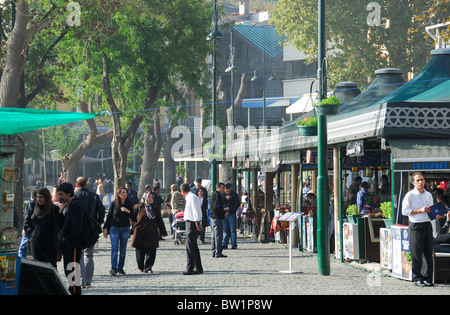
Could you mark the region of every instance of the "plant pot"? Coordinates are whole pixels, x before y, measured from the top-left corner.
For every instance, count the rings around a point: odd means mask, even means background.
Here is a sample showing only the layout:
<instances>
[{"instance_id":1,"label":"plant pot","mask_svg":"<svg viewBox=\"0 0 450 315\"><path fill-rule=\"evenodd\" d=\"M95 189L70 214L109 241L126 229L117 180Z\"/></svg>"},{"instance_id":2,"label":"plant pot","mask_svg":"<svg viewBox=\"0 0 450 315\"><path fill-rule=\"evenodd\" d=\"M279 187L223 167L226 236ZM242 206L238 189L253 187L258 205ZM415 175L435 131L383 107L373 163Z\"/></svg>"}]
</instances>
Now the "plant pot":
<instances>
[{"instance_id":1,"label":"plant pot","mask_svg":"<svg viewBox=\"0 0 450 315\"><path fill-rule=\"evenodd\" d=\"M347 215L347 217L349 221L349 223L357 224L357 222L358 224L357 219L361 217L361 215L359 214L355 214L357 215Z\"/></svg>"},{"instance_id":2,"label":"plant pot","mask_svg":"<svg viewBox=\"0 0 450 315\"><path fill-rule=\"evenodd\" d=\"M320 106L316 106L314 107L316 115L335 115L339 113L340 105L329 104L325 104Z\"/></svg>"},{"instance_id":3,"label":"plant pot","mask_svg":"<svg viewBox=\"0 0 450 315\"><path fill-rule=\"evenodd\" d=\"M297 126L299 135L306 136L316 136L317 134L317 126Z\"/></svg>"},{"instance_id":4,"label":"plant pot","mask_svg":"<svg viewBox=\"0 0 450 315\"><path fill-rule=\"evenodd\" d=\"M392 219L389 219L383 218L384 224L385 222L385 227L388 228L390 228L392 224Z\"/></svg>"}]
</instances>

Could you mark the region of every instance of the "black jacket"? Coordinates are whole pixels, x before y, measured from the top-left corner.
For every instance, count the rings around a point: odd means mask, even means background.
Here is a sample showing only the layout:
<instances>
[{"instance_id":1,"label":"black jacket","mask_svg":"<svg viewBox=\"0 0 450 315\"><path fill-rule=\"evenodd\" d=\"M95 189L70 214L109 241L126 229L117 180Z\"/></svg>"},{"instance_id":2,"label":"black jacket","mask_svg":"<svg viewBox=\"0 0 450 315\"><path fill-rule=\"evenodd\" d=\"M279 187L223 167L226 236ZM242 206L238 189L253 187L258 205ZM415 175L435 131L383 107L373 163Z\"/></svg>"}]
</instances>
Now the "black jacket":
<instances>
[{"instance_id":1,"label":"black jacket","mask_svg":"<svg viewBox=\"0 0 450 315\"><path fill-rule=\"evenodd\" d=\"M81 248L80 236L82 231L83 217L83 211L87 211L84 204L81 200L74 198L70 203L67 211L65 215L64 225L63 226L60 237L60 243L59 248L72 249L77 248Z\"/></svg>"},{"instance_id":2,"label":"black jacket","mask_svg":"<svg viewBox=\"0 0 450 315\"><path fill-rule=\"evenodd\" d=\"M211 197L210 204L210 218L213 219L224 220L225 218L225 213L222 196L220 192L216 190L212 195Z\"/></svg>"},{"instance_id":3,"label":"black jacket","mask_svg":"<svg viewBox=\"0 0 450 315\"><path fill-rule=\"evenodd\" d=\"M232 197L231 198L227 200L226 198L227 194L225 193L222 195L224 207L225 208L229 207L230 210L227 212L230 214L235 214L240 205L239 198L237 194L237 193L232 190L231 189L231 193L228 195Z\"/></svg>"},{"instance_id":4,"label":"black jacket","mask_svg":"<svg viewBox=\"0 0 450 315\"><path fill-rule=\"evenodd\" d=\"M127 208L131 213L123 212L119 206L115 206L117 205L114 199L112 202L103 228L109 231L111 226L122 227L130 227L130 220L132 220L134 211L132 202L127 198L124 203L123 207Z\"/></svg>"},{"instance_id":5,"label":"black jacket","mask_svg":"<svg viewBox=\"0 0 450 315\"><path fill-rule=\"evenodd\" d=\"M90 191L86 188L80 188L75 192L74 197L82 201L86 207L88 214L92 216L100 225L104 222L105 214L105 208L97 194Z\"/></svg>"}]
</instances>

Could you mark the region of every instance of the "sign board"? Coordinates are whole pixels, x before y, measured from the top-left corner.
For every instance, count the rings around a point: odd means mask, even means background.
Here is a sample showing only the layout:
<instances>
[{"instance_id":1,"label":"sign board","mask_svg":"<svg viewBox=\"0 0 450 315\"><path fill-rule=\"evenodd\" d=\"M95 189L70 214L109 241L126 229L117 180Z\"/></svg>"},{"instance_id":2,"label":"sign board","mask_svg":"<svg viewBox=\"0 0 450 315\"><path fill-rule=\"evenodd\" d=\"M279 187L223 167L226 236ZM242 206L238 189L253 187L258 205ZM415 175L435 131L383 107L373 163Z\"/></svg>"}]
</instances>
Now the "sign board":
<instances>
[{"instance_id":1,"label":"sign board","mask_svg":"<svg viewBox=\"0 0 450 315\"><path fill-rule=\"evenodd\" d=\"M284 221L291 222L296 220L304 213L302 212L288 212L276 220L280 221Z\"/></svg>"}]
</instances>

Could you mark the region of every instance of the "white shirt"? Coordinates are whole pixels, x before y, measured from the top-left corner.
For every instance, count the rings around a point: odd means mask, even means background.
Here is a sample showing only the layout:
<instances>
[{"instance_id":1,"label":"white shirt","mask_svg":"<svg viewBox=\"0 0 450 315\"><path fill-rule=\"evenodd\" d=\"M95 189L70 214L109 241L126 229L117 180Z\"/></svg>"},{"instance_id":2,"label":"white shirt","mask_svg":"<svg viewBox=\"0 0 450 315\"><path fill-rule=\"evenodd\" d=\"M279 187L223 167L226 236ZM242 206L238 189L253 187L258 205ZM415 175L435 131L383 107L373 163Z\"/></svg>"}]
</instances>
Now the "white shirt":
<instances>
[{"instance_id":1,"label":"white shirt","mask_svg":"<svg viewBox=\"0 0 450 315\"><path fill-rule=\"evenodd\" d=\"M201 221L202 217L201 205L203 201L203 199L197 196L191 192L190 192L186 195L185 200L186 202L184 212L184 220L189 221Z\"/></svg>"},{"instance_id":2,"label":"white shirt","mask_svg":"<svg viewBox=\"0 0 450 315\"><path fill-rule=\"evenodd\" d=\"M405 196L402 203L402 214L405 216L409 216L409 221L413 223L418 223L429 222L431 221L427 213L418 213L414 215L410 215L413 210L422 208L423 207L429 207L434 204L432 194L425 190L422 194L415 188L408 192Z\"/></svg>"}]
</instances>

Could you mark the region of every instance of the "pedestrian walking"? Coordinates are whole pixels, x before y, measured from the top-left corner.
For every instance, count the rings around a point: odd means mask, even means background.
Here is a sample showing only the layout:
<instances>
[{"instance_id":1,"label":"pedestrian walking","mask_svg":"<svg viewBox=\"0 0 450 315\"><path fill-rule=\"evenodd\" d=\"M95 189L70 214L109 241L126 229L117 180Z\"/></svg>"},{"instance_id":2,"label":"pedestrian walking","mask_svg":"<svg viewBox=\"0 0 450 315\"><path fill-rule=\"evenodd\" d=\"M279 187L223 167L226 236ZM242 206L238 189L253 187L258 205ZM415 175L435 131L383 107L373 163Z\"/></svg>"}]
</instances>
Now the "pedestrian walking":
<instances>
[{"instance_id":1,"label":"pedestrian walking","mask_svg":"<svg viewBox=\"0 0 450 315\"><path fill-rule=\"evenodd\" d=\"M99 178L95 181L96 189L96 193L99 197L100 200L103 204L103 198L105 195L104 183L103 183L101 178Z\"/></svg>"},{"instance_id":2,"label":"pedestrian walking","mask_svg":"<svg viewBox=\"0 0 450 315\"><path fill-rule=\"evenodd\" d=\"M67 278L70 274L73 278L67 279L69 283L69 290L72 295L81 295L81 278L79 264L81 257L82 246L80 237L82 232L83 224L83 217L84 211L87 211L82 201L79 200L74 197L74 188L72 184L68 182L64 182L56 188L57 195L63 205L62 208L66 207L64 224L60 236L58 248L62 251L64 271Z\"/></svg>"},{"instance_id":3,"label":"pedestrian walking","mask_svg":"<svg viewBox=\"0 0 450 315\"><path fill-rule=\"evenodd\" d=\"M74 192L74 197L82 201L87 209L88 215L92 216L101 226L103 224L105 215L105 208L103 204L97 194L89 190L87 182L84 177L79 177L76 181L76 186L79 188ZM83 250L81 256L80 263L82 282L82 287L91 287L94 271L94 250L95 244Z\"/></svg>"},{"instance_id":4,"label":"pedestrian walking","mask_svg":"<svg viewBox=\"0 0 450 315\"><path fill-rule=\"evenodd\" d=\"M222 245L223 249L228 249L228 243L230 240L231 249L237 249L236 234L236 213L239 207L239 197L236 192L232 190L232 185L228 183L225 186L224 194L222 195L223 199L224 208L228 209L223 222L223 240Z\"/></svg>"},{"instance_id":5,"label":"pedestrian walking","mask_svg":"<svg viewBox=\"0 0 450 315\"><path fill-rule=\"evenodd\" d=\"M186 271L182 275L202 274L203 270L200 253L197 243L197 238L198 232L202 230L201 223L202 218L201 205L203 196L203 192L200 192L198 197L190 191L189 184L185 183L181 185L181 192L184 197L186 202L184 212L184 217L186 224L186 239L187 265Z\"/></svg>"},{"instance_id":6,"label":"pedestrian walking","mask_svg":"<svg viewBox=\"0 0 450 315\"><path fill-rule=\"evenodd\" d=\"M145 202L138 205L135 209L135 213L132 224L134 231L131 245L135 248L136 254L136 259L139 272L153 273L152 268L155 261L157 248L159 247L159 233L163 236L167 236L167 233L164 222L161 215L161 211L154 202L154 194L150 192L146 192L143 196Z\"/></svg>"},{"instance_id":7,"label":"pedestrian walking","mask_svg":"<svg viewBox=\"0 0 450 315\"><path fill-rule=\"evenodd\" d=\"M128 198L127 190L123 187L119 187L116 191L115 199L111 203L106 220L104 225L103 232L104 237L107 238L108 233L110 235L111 245L111 265L110 274L114 276L126 274L123 269L125 263L127 244L128 239L130 235L130 222L133 217L133 207L132 203Z\"/></svg>"},{"instance_id":8,"label":"pedestrian walking","mask_svg":"<svg viewBox=\"0 0 450 315\"><path fill-rule=\"evenodd\" d=\"M25 208L24 215L24 221L22 231L22 237L20 245L19 244L18 256L22 258L27 258L29 243L29 238L33 229L34 229L34 225L31 219L31 216L33 213L36 201L36 190L33 190L31 194L31 198L29 202L27 204Z\"/></svg>"},{"instance_id":9,"label":"pedestrian walking","mask_svg":"<svg viewBox=\"0 0 450 315\"><path fill-rule=\"evenodd\" d=\"M132 184L131 182L127 182L125 186L128 192L128 197L134 206L138 204L139 202L139 200L138 195L136 191L132 189Z\"/></svg>"},{"instance_id":10,"label":"pedestrian walking","mask_svg":"<svg viewBox=\"0 0 450 315\"><path fill-rule=\"evenodd\" d=\"M112 198L114 191L114 184L112 180L107 178L108 177L104 177L104 191L107 197L108 207L109 209L111 206Z\"/></svg>"},{"instance_id":11,"label":"pedestrian walking","mask_svg":"<svg viewBox=\"0 0 450 315\"><path fill-rule=\"evenodd\" d=\"M207 215L208 203L207 192L206 188L201 185L203 179L199 178L198 177L195 181L195 186L191 188L191 192L198 196L199 195L199 191L202 190L203 194L202 205L201 203L202 217L202 231L199 232L199 238L202 244L205 244L205 228L209 225L208 222L208 213Z\"/></svg>"},{"instance_id":12,"label":"pedestrian walking","mask_svg":"<svg viewBox=\"0 0 450 315\"><path fill-rule=\"evenodd\" d=\"M170 192L167 193L165 197L164 205L165 211L167 211L168 216L169 220L170 232L173 239L173 230L172 226L173 220L172 206L171 204L172 194L176 191L178 190L178 186L176 184L172 184L170 187Z\"/></svg>"},{"instance_id":13,"label":"pedestrian walking","mask_svg":"<svg viewBox=\"0 0 450 315\"><path fill-rule=\"evenodd\" d=\"M408 227L412 265L412 276L415 286L433 286L431 279L433 266L432 261L434 241L432 231L431 221L428 215L431 210L430 206L433 206L433 198L431 193L425 190L425 180L423 176L420 172L413 173L413 182L414 188L405 195L402 204L402 214L409 217L409 227ZM422 272L422 256L424 256L426 263L426 268Z\"/></svg>"},{"instance_id":14,"label":"pedestrian walking","mask_svg":"<svg viewBox=\"0 0 450 315\"><path fill-rule=\"evenodd\" d=\"M35 204L33 208L33 212L29 212L30 217L26 221L31 221L34 228L33 229L30 235L30 245L32 257L39 261L48 262L52 264L52 266L56 268L57 256L58 233L64 222L64 217L57 206L53 205L50 191L46 188L39 188L36 193Z\"/></svg>"},{"instance_id":15,"label":"pedestrian walking","mask_svg":"<svg viewBox=\"0 0 450 315\"><path fill-rule=\"evenodd\" d=\"M223 220L225 219L226 211L224 208L223 199L224 187L225 187L224 183L220 182L216 184L216 191L212 194L210 202L210 212L211 228L212 230L211 235L211 239L212 257L220 258L228 256L222 254L223 228Z\"/></svg>"}]
</instances>

